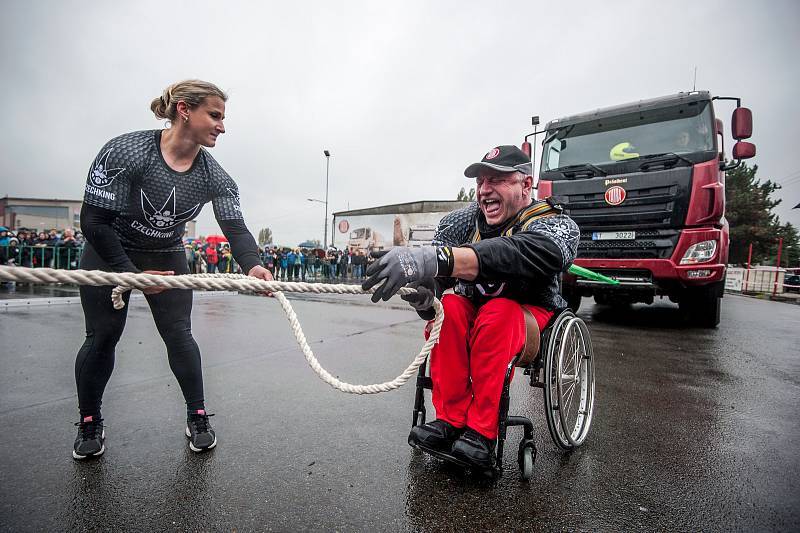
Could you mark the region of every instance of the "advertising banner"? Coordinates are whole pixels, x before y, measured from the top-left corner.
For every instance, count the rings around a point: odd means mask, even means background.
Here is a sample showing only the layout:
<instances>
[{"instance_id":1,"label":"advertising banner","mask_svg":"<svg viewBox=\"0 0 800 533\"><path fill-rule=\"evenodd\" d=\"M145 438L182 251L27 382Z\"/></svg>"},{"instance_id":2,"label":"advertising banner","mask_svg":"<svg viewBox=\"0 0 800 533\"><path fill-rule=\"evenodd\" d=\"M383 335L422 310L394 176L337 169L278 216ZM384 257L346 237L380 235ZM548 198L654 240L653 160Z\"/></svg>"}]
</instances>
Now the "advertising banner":
<instances>
[{"instance_id":1,"label":"advertising banner","mask_svg":"<svg viewBox=\"0 0 800 533\"><path fill-rule=\"evenodd\" d=\"M728 267L726 272L725 285L725 289L728 290L742 292L742 285L744 278L744 269L735 267Z\"/></svg>"},{"instance_id":2,"label":"advertising banner","mask_svg":"<svg viewBox=\"0 0 800 533\"><path fill-rule=\"evenodd\" d=\"M424 246L430 244L439 221L449 212L426 212L424 213L359 215L337 217L335 224L334 246L341 249L348 248L352 253L361 250L367 253L373 251L387 250L394 246Z\"/></svg>"}]
</instances>

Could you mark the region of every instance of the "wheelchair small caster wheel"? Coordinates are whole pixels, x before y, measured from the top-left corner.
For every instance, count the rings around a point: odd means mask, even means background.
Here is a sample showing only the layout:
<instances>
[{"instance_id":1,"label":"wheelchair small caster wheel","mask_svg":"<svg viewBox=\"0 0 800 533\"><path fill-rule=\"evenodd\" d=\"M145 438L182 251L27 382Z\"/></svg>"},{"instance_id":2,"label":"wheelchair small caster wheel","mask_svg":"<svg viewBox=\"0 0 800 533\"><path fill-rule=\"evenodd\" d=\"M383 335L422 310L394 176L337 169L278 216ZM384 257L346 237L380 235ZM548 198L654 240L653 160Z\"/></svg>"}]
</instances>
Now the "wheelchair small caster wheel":
<instances>
[{"instance_id":1,"label":"wheelchair small caster wheel","mask_svg":"<svg viewBox=\"0 0 800 533\"><path fill-rule=\"evenodd\" d=\"M537 452L533 441L524 441L520 443L520 447L518 460L522 479L527 481L531 479L533 475L533 470Z\"/></svg>"}]
</instances>

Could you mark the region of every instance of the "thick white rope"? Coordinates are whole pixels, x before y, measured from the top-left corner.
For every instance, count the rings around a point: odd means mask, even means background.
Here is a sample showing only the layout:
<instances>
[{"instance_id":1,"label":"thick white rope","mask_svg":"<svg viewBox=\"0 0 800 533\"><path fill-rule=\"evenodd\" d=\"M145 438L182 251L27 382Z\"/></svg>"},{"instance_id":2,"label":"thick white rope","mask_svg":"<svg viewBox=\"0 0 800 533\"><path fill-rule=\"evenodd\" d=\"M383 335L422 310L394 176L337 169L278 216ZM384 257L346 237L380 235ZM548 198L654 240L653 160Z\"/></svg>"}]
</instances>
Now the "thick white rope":
<instances>
[{"instance_id":1,"label":"thick white rope","mask_svg":"<svg viewBox=\"0 0 800 533\"><path fill-rule=\"evenodd\" d=\"M438 299L434 299L435 318L429 337L419 353L405 371L394 379L383 383L368 385L355 385L340 381L320 366L308 344L292 306L282 292L300 292L350 294L366 294L374 291L365 291L356 285L268 281L237 274L198 274L167 276L139 273L117 273L94 270L66 270L43 268L10 267L0 265L0 280L42 284L63 283L98 286L116 285L112 292L112 300L115 310L125 306L121 295L132 288L142 289L153 287L188 289L270 292L275 296L286 314L295 337L308 363L322 380L342 392L357 394L373 394L397 389L410 379L429 355L431 350L438 340L444 316L442 305ZM397 294L413 294L417 290L409 288L401 288Z\"/></svg>"}]
</instances>

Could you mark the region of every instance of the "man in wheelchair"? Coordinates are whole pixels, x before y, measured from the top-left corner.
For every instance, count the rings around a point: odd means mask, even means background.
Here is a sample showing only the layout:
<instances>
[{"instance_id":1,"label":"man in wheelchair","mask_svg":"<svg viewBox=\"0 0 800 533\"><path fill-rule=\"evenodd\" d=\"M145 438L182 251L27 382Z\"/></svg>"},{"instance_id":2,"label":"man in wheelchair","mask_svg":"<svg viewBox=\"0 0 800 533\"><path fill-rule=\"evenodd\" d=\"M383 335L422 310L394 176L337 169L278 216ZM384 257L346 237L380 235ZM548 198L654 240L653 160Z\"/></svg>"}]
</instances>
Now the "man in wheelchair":
<instances>
[{"instance_id":1,"label":"man in wheelchair","mask_svg":"<svg viewBox=\"0 0 800 533\"><path fill-rule=\"evenodd\" d=\"M365 290L384 282L373 294L372 301L387 300L401 287L409 283L418 289L418 294L403 296L425 320L433 319L432 301L447 289L454 289L442 299L445 316L438 343L430 353L430 375L432 382L432 400L437 416L437 420L413 427L408 440L412 446L443 452L466 464L482 469L494 468L500 399L507 366L526 344L526 319L541 331L555 310L567 306L559 292L559 274L568 268L575 257L579 236L578 227L554 200L536 201L532 199L532 171L530 158L516 146L499 146L490 150L481 161L467 167L464 174L477 180L477 202L446 215L438 226L432 246L415 248L395 247L368 268Z\"/></svg>"}]
</instances>

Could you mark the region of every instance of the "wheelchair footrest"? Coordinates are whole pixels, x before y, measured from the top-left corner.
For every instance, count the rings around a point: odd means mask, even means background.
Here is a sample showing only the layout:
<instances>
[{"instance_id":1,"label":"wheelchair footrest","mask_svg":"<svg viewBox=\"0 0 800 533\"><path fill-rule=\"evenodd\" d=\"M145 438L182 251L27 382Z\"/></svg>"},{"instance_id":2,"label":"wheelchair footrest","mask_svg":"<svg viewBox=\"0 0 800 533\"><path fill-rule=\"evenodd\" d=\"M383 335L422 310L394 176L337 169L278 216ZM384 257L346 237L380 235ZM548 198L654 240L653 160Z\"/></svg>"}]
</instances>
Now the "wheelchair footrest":
<instances>
[{"instance_id":1,"label":"wheelchair footrest","mask_svg":"<svg viewBox=\"0 0 800 533\"><path fill-rule=\"evenodd\" d=\"M425 453L449 463L454 464L467 469L487 475L493 475L501 472L501 468L497 466L491 469L483 470L477 468L473 465L459 459L448 453L419 445L411 446L422 451Z\"/></svg>"}]
</instances>

